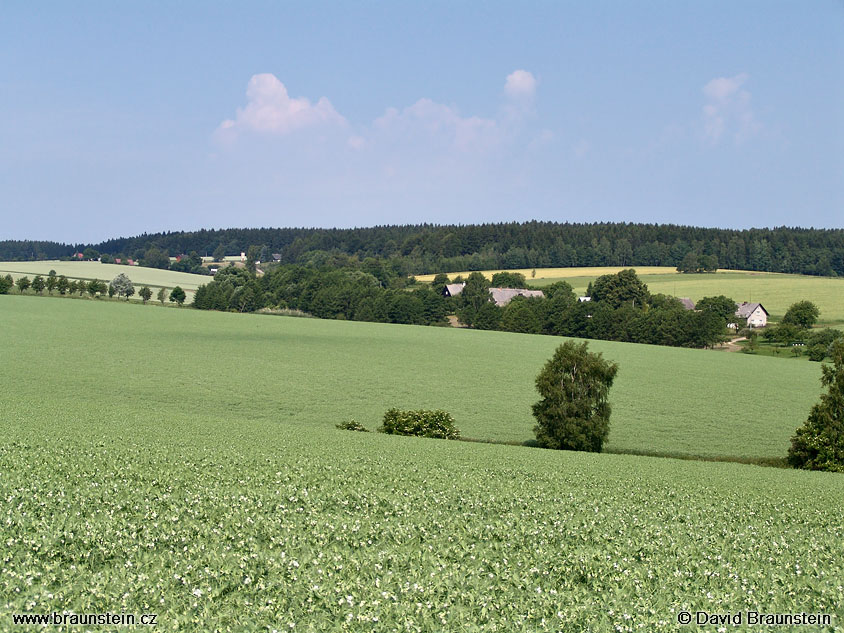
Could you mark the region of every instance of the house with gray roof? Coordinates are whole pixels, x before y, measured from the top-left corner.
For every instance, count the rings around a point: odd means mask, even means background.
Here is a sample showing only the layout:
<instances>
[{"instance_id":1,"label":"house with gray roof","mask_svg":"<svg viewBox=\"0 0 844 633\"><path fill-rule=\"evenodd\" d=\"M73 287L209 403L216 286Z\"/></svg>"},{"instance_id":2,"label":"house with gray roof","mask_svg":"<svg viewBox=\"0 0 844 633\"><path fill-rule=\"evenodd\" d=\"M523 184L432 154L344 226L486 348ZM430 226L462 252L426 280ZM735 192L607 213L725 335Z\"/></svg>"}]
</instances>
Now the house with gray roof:
<instances>
[{"instance_id":1,"label":"house with gray roof","mask_svg":"<svg viewBox=\"0 0 844 633\"><path fill-rule=\"evenodd\" d=\"M544 297L544 293L539 290L518 289L510 288L489 288L489 290L491 297L497 306L501 307L505 306L513 299L518 296L527 297L527 298L534 297L540 298Z\"/></svg>"},{"instance_id":2,"label":"house with gray roof","mask_svg":"<svg viewBox=\"0 0 844 633\"><path fill-rule=\"evenodd\" d=\"M767 310L763 307L761 303L756 303L744 302L737 305L736 316L747 320L748 327L766 327L767 321L769 314Z\"/></svg>"},{"instance_id":3,"label":"house with gray roof","mask_svg":"<svg viewBox=\"0 0 844 633\"><path fill-rule=\"evenodd\" d=\"M445 297L451 297L459 295L465 287L466 283L462 282L463 283L451 284L447 284L442 291L442 295Z\"/></svg>"},{"instance_id":4,"label":"house with gray roof","mask_svg":"<svg viewBox=\"0 0 844 633\"><path fill-rule=\"evenodd\" d=\"M695 303L689 298L679 298L679 300L683 305L683 307L687 310L691 311L695 310Z\"/></svg>"}]
</instances>

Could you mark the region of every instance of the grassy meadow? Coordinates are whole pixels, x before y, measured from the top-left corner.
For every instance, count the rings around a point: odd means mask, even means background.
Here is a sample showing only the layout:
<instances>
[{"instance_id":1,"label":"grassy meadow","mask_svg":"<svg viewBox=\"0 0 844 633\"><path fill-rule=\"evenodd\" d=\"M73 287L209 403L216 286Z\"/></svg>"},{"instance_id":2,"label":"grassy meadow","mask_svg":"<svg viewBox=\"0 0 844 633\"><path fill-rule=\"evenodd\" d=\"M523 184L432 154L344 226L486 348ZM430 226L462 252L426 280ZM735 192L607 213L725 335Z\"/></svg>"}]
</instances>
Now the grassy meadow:
<instances>
[{"instance_id":1,"label":"grassy meadow","mask_svg":"<svg viewBox=\"0 0 844 633\"><path fill-rule=\"evenodd\" d=\"M550 337L166 309L114 302L48 301L32 297L0 296L4 343L0 351L0 487L4 550L0 566L0 630L12 630L11 613L157 613L159 631L676 631L679 611L821 612L833 615L833 626L811 630L842 630L844 478L833 474L611 454L600 455L337 431L332 425L353 416L372 428L388 406L447 408L467 436L521 441L530 436L534 375L559 341ZM622 365L613 393L612 446L733 455L782 455L788 437L819 393L818 366L734 354L596 342L592 346Z\"/></svg>"},{"instance_id":2,"label":"grassy meadow","mask_svg":"<svg viewBox=\"0 0 844 633\"><path fill-rule=\"evenodd\" d=\"M638 275L647 286L650 292L690 298L696 301L705 296L726 295L737 301L754 301L762 303L774 319L781 318L791 304L801 300L810 300L820 308L820 325L844 326L844 278L820 277L749 271L720 270L710 274L681 274L671 267L634 267ZM584 294L589 283L601 275L618 273L623 267L598 267L594 268L559 268L537 269L535 278L531 277L532 269L521 269L513 271L523 273L530 284L539 287L563 280L569 283L578 294ZM417 280L429 282L435 275L420 275ZM469 272L448 274L452 278L460 274L465 277ZM488 277L499 271L481 271Z\"/></svg>"}]
</instances>

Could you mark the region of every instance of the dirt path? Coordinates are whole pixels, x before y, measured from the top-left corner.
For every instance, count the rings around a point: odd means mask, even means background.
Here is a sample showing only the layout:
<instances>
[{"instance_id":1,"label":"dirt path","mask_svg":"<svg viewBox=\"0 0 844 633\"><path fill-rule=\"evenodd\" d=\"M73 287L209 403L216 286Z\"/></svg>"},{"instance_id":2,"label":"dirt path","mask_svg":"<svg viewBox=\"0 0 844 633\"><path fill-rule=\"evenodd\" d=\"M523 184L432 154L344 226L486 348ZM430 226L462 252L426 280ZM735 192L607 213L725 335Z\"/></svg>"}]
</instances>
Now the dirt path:
<instances>
[{"instance_id":1,"label":"dirt path","mask_svg":"<svg viewBox=\"0 0 844 633\"><path fill-rule=\"evenodd\" d=\"M736 343L746 340L746 337L737 337L730 340L726 344L727 351L734 352L739 351L744 348Z\"/></svg>"}]
</instances>

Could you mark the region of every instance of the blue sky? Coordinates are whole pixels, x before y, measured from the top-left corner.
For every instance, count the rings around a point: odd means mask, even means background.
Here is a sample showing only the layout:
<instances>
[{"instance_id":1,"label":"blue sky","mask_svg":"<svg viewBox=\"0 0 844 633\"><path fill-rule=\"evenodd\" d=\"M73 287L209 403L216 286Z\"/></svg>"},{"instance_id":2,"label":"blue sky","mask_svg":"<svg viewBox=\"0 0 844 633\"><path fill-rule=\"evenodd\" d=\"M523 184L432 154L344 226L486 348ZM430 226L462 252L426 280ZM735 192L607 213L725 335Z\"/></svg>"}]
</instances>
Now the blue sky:
<instances>
[{"instance_id":1,"label":"blue sky","mask_svg":"<svg viewBox=\"0 0 844 633\"><path fill-rule=\"evenodd\" d=\"M844 4L833 0L805 2L424 2L241 2L10 2L0 9L0 239L47 239L82 243L145 232L241 226L364 226L389 223L470 223L520 220L665 222L724 227L781 226L844 227Z\"/></svg>"}]
</instances>

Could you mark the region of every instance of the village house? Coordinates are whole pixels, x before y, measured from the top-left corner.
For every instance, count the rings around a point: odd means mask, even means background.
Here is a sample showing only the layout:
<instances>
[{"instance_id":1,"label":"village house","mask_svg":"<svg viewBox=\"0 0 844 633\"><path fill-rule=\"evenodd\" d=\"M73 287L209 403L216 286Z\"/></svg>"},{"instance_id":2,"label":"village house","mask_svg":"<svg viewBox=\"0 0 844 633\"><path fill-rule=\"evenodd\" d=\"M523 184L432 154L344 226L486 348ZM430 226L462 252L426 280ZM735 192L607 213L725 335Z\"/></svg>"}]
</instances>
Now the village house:
<instances>
[{"instance_id":1,"label":"village house","mask_svg":"<svg viewBox=\"0 0 844 633\"><path fill-rule=\"evenodd\" d=\"M769 314L767 310L759 303L743 302L737 306L736 316L747 320L748 327L766 327L767 321Z\"/></svg>"},{"instance_id":2,"label":"village house","mask_svg":"<svg viewBox=\"0 0 844 633\"><path fill-rule=\"evenodd\" d=\"M535 290L508 288L489 288L489 292L496 305L500 307L506 306L511 300L517 296L528 297L544 297L544 293L539 290ZM453 297L459 295L464 289L466 284L464 282L457 284L447 284L442 291L443 296L448 297Z\"/></svg>"},{"instance_id":3,"label":"village house","mask_svg":"<svg viewBox=\"0 0 844 633\"><path fill-rule=\"evenodd\" d=\"M466 284L465 281L461 283L453 284L447 284L443 290L441 294L445 297L451 297L459 295L463 290Z\"/></svg>"},{"instance_id":4,"label":"village house","mask_svg":"<svg viewBox=\"0 0 844 633\"><path fill-rule=\"evenodd\" d=\"M539 290L518 289L510 288L490 288L489 291L492 298L496 305L500 307L506 306L511 300L518 296L526 297L528 298L533 297L544 298L544 293Z\"/></svg>"}]
</instances>

